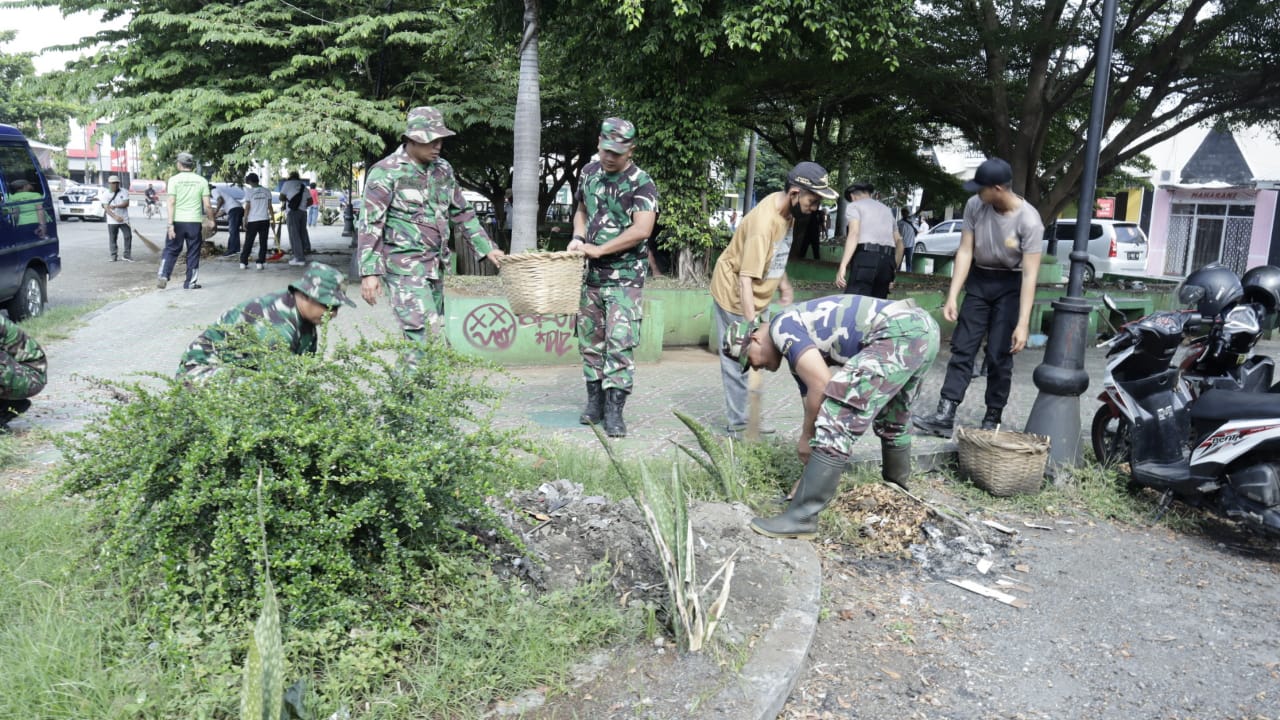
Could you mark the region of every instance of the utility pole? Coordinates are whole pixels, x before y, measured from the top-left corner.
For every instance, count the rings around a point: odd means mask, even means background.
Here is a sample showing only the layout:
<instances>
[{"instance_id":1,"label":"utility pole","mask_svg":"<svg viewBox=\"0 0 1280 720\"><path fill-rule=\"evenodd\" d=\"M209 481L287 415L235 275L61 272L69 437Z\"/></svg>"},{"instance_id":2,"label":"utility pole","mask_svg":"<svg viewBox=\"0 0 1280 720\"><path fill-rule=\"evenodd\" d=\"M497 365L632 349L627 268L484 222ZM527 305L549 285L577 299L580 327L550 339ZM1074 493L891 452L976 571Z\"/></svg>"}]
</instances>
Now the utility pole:
<instances>
[{"instance_id":1,"label":"utility pole","mask_svg":"<svg viewBox=\"0 0 1280 720\"><path fill-rule=\"evenodd\" d=\"M1088 320L1092 307L1083 296L1083 270L1088 258L1087 251L1098 168L1098 161L1110 74L1116 13L1116 0L1104 0L1101 27L1096 54L1096 67L1080 197L1078 202L1079 214L1073 246L1067 295L1053 303L1053 322L1043 361L1034 371L1033 380L1039 391L1025 427L1025 431L1050 437L1050 466L1077 466L1080 460L1080 396L1087 389L1089 378L1084 366Z\"/></svg>"}]
</instances>

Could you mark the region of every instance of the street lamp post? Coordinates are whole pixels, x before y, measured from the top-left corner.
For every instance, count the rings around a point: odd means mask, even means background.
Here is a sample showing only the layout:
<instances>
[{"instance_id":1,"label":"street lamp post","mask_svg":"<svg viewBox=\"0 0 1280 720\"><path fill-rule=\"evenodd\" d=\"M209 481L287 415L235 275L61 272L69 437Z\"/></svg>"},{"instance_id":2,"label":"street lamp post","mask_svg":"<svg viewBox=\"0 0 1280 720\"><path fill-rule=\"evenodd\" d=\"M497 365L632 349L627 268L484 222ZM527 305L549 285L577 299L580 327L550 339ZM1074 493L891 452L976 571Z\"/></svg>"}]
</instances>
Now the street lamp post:
<instances>
[{"instance_id":1,"label":"street lamp post","mask_svg":"<svg viewBox=\"0 0 1280 720\"><path fill-rule=\"evenodd\" d=\"M1096 185L1098 162L1109 81L1117 0L1104 0L1101 27L1097 46L1095 76L1075 235L1072 250L1067 296L1055 301L1051 331L1043 362L1034 371L1033 380L1039 391L1025 427L1025 431L1050 437L1050 462L1053 467L1078 465L1080 458L1080 396L1088 387L1089 377L1084 368L1089 313L1093 309L1083 296L1083 279Z\"/></svg>"}]
</instances>

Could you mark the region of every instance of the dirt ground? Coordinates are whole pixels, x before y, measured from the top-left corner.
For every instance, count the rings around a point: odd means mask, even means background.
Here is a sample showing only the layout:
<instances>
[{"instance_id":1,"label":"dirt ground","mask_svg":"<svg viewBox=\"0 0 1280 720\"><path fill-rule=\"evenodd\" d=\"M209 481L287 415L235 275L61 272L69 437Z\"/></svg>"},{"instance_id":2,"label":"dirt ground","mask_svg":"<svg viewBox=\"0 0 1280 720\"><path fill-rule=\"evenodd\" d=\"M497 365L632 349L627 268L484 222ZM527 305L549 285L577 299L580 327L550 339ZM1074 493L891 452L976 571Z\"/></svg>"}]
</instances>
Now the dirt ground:
<instances>
[{"instance_id":1,"label":"dirt ground","mask_svg":"<svg viewBox=\"0 0 1280 720\"><path fill-rule=\"evenodd\" d=\"M1210 521L1202 532L1123 526L1086 517L1052 519L991 514L963 504L940 475L918 479L914 489L928 502L962 510L966 520L953 523L885 486L846 487L826 519L861 527L868 541L857 546L819 540L823 579L821 619L805 670L780 716L787 720L843 718L1180 718L1274 720L1280 717L1280 624L1274 607L1280 599L1280 544ZM699 711L699 703L733 681L733 669L771 609L766 591L755 607L729 603L727 645L677 667L670 641L619 648L584 668L577 689L546 704L538 692L493 709L491 717L672 719L721 716ZM570 581L606 554L623 560L613 584L623 602L661 602L664 597L650 543L633 508L595 501L575 504L566 518L553 517L529 537L533 551L549 561L542 582L551 587ZM983 597L946 582L964 578L1015 596L1017 607ZM719 530L716 557L754 536L743 527ZM520 498L518 505L541 515L548 509L534 493ZM983 525L993 520L1012 534Z\"/></svg>"}]
</instances>

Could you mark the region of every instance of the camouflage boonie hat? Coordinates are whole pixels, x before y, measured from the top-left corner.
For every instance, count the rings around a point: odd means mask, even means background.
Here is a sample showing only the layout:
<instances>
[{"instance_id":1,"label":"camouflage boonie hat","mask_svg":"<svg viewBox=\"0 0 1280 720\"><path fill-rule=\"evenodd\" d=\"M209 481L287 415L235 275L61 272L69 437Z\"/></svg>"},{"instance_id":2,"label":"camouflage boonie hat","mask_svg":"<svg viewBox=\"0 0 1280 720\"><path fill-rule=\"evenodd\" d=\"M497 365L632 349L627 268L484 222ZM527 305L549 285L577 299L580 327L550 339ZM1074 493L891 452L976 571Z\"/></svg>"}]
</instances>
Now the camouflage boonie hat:
<instances>
[{"instance_id":1,"label":"camouflage boonie hat","mask_svg":"<svg viewBox=\"0 0 1280 720\"><path fill-rule=\"evenodd\" d=\"M426 144L440 138L456 135L456 133L445 126L442 113L431 106L420 106L410 110L407 120L406 129L402 136L416 142Z\"/></svg>"},{"instance_id":2,"label":"camouflage boonie hat","mask_svg":"<svg viewBox=\"0 0 1280 720\"><path fill-rule=\"evenodd\" d=\"M727 327L722 343L721 351L724 356L740 363L741 371L745 373L747 369L749 359L747 350L749 346L751 334L755 330L755 326L747 320L741 320Z\"/></svg>"},{"instance_id":3,"label":"camouflage boonie hat","mask_svg":"<svg viewBox=\"0 0 1280 720\"><path fill-rule=\"evenodd\" d=\"M604 120L601 126L599 138L601 148L616 153L623 154L634 147L636 135L636 128L631 122L620 118L612 117Z\"/></svg>"},{"instance_id":4,"label":"camouflage boonie hat","mask_svg":"<svg viewBox=\"0 0 1280 720\"><path fill-rule=\"evenodd\" d=\"M346 294L343 288L346 279L343 274L331 266L317 262L311 262L302 278L297 282L290 285L289 289L300 291L315 301L330 308L336 307L340 304L345 304L351 307L355 307L354 303Z\"/></svg>"}]
</instances>

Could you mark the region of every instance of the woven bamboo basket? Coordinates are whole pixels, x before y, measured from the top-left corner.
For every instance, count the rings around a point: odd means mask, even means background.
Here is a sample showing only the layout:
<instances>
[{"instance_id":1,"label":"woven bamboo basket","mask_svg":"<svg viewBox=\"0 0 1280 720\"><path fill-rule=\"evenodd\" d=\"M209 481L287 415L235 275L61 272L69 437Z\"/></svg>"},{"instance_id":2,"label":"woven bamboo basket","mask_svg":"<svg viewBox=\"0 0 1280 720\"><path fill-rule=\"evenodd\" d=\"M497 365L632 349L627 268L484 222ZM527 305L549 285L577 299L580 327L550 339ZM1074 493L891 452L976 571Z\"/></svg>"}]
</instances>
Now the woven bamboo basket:
<instances>
[{"instance_id":1,"label":"woven bamboo basket","mask_svg":"<svg viewBox=\"0 0 1280 720\"><path fill-rule=\"evenodd\" d=\"M584 254L580 252L552 252L548 253L525 253L505 256L502 260L499 272L507 299L514 314L573 314L578 312L584 269Z\"/></svg>"},{"instance_id":2,"label":"woven bamboo basket","mask_svg":"<svg viewBox=\"0 0 1280 720\"><path fill-rule=\"evenodd\" d=\"M956 430L960 471L980 487L997 496L1037 493L1040 489L1044 478L1050 444L1049 437L1013 431L976 429L961 427Z\"/></svg>"}]
</instances>

